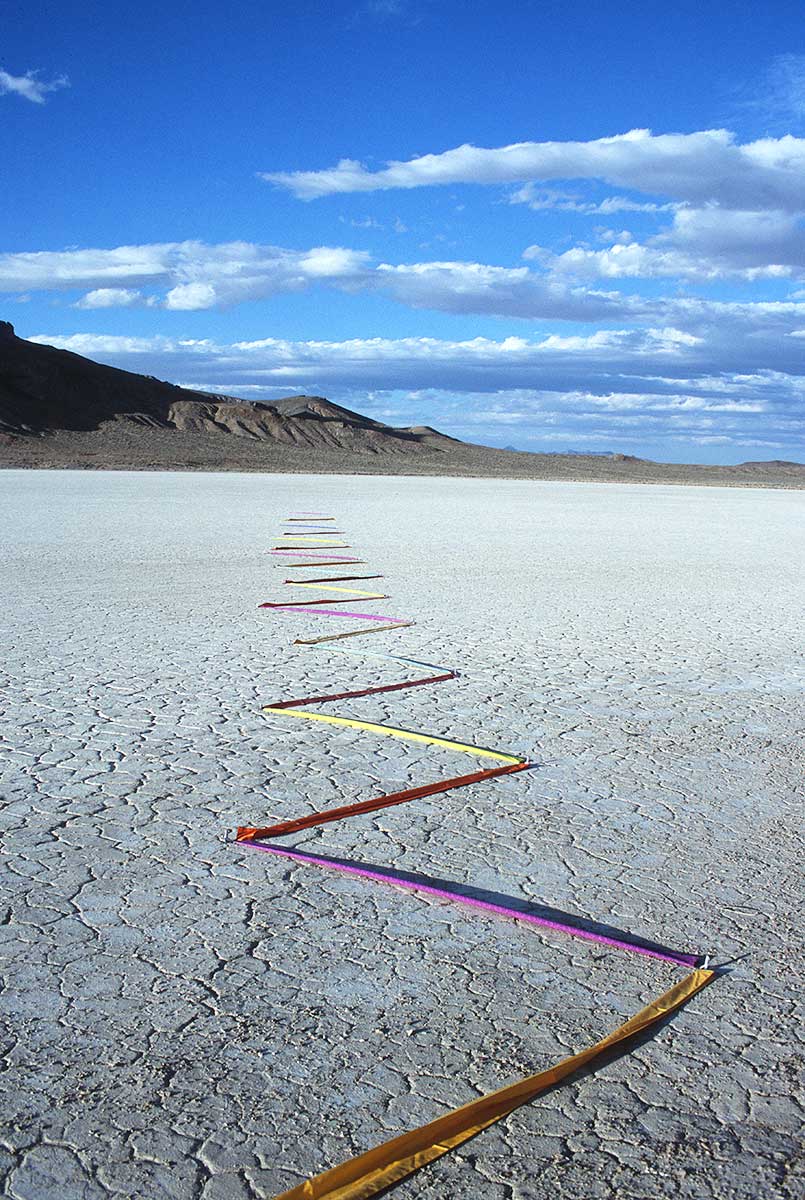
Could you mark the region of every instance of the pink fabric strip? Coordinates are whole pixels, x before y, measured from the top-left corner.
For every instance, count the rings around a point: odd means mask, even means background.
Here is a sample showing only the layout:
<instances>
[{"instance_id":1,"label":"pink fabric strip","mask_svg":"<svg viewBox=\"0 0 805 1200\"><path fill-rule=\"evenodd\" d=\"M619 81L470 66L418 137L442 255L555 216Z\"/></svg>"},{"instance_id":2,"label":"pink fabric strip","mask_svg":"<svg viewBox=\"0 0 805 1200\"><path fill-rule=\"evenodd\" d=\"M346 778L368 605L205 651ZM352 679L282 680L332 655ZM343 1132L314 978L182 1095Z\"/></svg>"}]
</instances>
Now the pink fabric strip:
<instances>
[{"instance_id":1,"label":"pink fabric strip","mask_svg":"<svg viewBox=\"0 0 805 1200\"><path fill-rule=\"evenodd\" d=\"M304 852L255 841L242 843L256 849L383 883L426 894L556 931L618 949L628 951L680 965L695 967L701 956L665 949L654 949L634 942L597 933L569 923L557 921L509 907L482 900L446 889L410 881L391 872L380 872L335 861Z\"/></svg>"},{"instance_id":2,"label":"pink fabric strip","mask_svg":"<svg viewBox=\"0 0 805 1200\"><path fill-rule=\"evenodd\" d=\"M275 605L273 611L284 611L293 613L308 612L314 615L328 615L385 622L398 622L404 618L393 617L371 614L338 610L328 610L321 608L307 608L294 605Z\"/></svg>"}]
</instances>

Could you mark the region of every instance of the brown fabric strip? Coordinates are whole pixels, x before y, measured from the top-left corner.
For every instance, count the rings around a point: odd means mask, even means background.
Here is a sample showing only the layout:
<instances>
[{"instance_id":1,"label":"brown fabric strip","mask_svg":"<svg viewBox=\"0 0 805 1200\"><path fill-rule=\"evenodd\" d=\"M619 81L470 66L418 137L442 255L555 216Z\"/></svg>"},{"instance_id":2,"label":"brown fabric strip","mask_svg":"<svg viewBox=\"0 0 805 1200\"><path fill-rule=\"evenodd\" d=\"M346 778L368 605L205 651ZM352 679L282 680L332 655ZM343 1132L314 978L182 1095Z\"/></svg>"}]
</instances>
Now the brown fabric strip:
<instances>
[{"instance_id":1,"label":"brown fabric strip","mask_svg":"<svg viewBox=\"0 0 805 1200\"><path fill-rule=\"evenodd\" d=\"M450 680L456 678L456 673L450 672L427 678L398 683L372 687L360 690L273 703L269 707L273 709L283 709L336 700L361 697L381 693L388 692Z\"/></svg>"},{"instance_id":2,"label":"brown fabric strip","mask_svg":"<svg viewBox=\"0 0 805 1200\"><path fill-rule=\"evenodd\" d=\"M294 602L287 601L281 602L265 602L260 604L258 608L285 608L299 606L305 606L327 604L353 604L357 602L354 596L340 599L328 599L305 600ZM375 594L377 595L362 596L359 603L363 603L391 598L387 595Z\"/></svg>"},{"instance_id":3,"label":"brown fabric strip","mask_svg":"<svg viewBox=\"0 0 805 1200\"><path fill-rule=\"evenodd\" d=\"M308 579L301 581L287 579L283 581L286 584L295 584L300 582L309 583L319 583L362 580L368 580L385 578L380 574L374 575L365 575L333 577L319 577L312 579Z\"/></svg>"},{"instance_id":4,"label":"brown fabric strip","mask_svg":"<svg viewBox=\"0 0 805 1200\"><path fill-rule=\"evenodd\" d=\"M383 632L412 626L416 623L410 621L403 622L385 622L375 626L343 633L331 635L310 639L296 639L293 644L300 645L313 645L325 642L344 639L365 634Z\"/></svg>"}]
</instances>

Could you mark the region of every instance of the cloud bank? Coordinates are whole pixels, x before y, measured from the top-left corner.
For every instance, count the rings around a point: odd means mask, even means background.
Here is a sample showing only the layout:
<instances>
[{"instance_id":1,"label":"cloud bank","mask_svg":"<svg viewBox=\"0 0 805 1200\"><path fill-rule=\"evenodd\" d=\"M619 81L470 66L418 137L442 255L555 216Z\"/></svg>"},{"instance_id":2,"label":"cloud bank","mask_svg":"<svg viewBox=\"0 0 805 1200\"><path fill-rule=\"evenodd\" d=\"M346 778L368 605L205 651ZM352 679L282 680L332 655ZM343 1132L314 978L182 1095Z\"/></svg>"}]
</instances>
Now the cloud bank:
<instances>
[{"instance_id":1,"label":"cloud bank","mask_svg":"<svg viewBox=\"0 0 805 1200\"><path fill-rule=\"evenodd\" d=\"M28 252L0 255L0 292L65 291L88 288L89 293L77 301L78 307L112 307L117 295L126 306L136 301L160 305L166 309L189 311L224 307L278 293L300 291L316 283L351 283L361 279L370 257L364 252L334 247L316 247L302 252L244 242L209 244L196 241L119 246L115 248ZM159 288L162 292L143 294L142 288Z\"/></svg>"},{"instance_id":2,"label":"cloud bank","mask_svg":"<svg viewBox=\"0 0 805 1200\"><path fill-rule=\"evenodd\" d=\"M375 338L338 341L292 341L270 337L228 344L202 339L139 338L89 334L65 335L41 334L32 338L129 369L164 377L204 391L268 400L289 392L320 393L395 424L431 423L456 436L529 448L589 446L611 448L657 446L672 459L679 444L728 447L740 457L741 447L767 448L771 457L805 456L805 379L794 372L748 366L756 357L753 351L734 355L731 369L724 370L721 350L675 329L603 329L585 336L450 340L430 338Z\"/></svg>"},{"instance_id":3,"label":"cloud bank","mask_svg":"<svg viewBox=\"0 0 805 1200\"><path fill-rule=\"evenodd\" d=\"M765 322L770 306L750 303L734 304L680 296L653 298L611 290L611 282L642 277L700 281L731 277L766 278L794 282L805 279L805 233L797 218L779 212L760 215L735 212L726 223L707 210L684 210L676 215L673 229L641 244L628 238L601 249L577 246L557 256L535 244L523 252L528 265L513 267L452 260L392 264L374 261L368 252L327 245L299 251L244 242L210 244L193 241L124 246L118 248L28 252L0 255L0 293L86 291L73 302L79 308L149 305L177 311L209 310L320 286L381 294L411 308L458 314L539 320L595 322L626 321L698 326L704 318L739 312L760 314ZM589 287L589 280L605 280L610 287ZM803 306L795 303L790 311L801 316Z\"/></svg>"}]
</instances>

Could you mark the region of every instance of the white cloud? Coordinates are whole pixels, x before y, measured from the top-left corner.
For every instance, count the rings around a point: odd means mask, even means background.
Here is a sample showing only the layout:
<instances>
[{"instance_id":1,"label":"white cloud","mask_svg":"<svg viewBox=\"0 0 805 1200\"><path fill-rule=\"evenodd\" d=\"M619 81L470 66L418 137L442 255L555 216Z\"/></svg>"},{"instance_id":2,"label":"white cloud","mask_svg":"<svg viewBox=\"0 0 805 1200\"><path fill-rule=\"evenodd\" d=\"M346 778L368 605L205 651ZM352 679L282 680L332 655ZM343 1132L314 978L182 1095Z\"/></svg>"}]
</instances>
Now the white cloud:
<instances>
[{"instance_id":1,"label":"white cloud","mask_svg":"<svg viewBox=\"0 0 805 1200\"><path fill-rule=\"evenodd\" d=\"M513 204L524 204L534 211L550 210L575 212L587 215L611 215L622 211L656 213L673 211L679 206L675 203L659 203L634 200L626 196L612 196L596 202L586 201L574 194L546 188L539 188L533 183L527 183L509 196L509 202Z\"/></svg>"},{"instance_id":2,"label":"white cloud","mask_svg":"<svg viewBox=\"0 0 805 1200\"><path fill-rule=\"evenodd\" d=\"M126 245L110 249L74 249L0 254L0 291L11 291L23 289L53 290L133 285L138 286L162 282L170 276L169 263L170 256L177 244Z\"/></svg>"},{"instance_id":3,"label":"white cloud","mask_svg":"<svg viewBox=\"0 0 805 1200\"><path fill-rule=\"evenodd\" d=\"M318 247L300 256L298 266L302 274L311 279L329 279L350 278L361 274L364 267L368 264L369 258L368 254L343 248Z\"/></svg>"},{"instance_id":4,"label":"white cloud","mask_svg":"<svg viewBox=\"0 0 805 1200\"><path fill-rule=\"evenodd\" d=\"M181 346L181 342L171 343L166 339L158 337L154 338L96 334L72 334L70 335L34 335L27 339L35 343L51 345L82 355L92 357L97 356L106 361L118 356L141 355L164 353L168 348L172 350Z\"/></svg>"},{"instance_id":5,"label":"white cloud","mask_svg":"<svg viewBox=\"0 0 805 1200\"><path fill-rule=\"evenodd\" d=\"M714 205L703 208L680 208L675 212L672 226L644 242L622 241L600 251L578 246L554 257L538 245L527 248L523 257L539 260L545 268L556 274L567 274L582 278L672 278L697 282L733 277L747 279L805 279L805 224L801 215L778 210L758 211L722 210Z\"/></svg>"},{"instance_id":6,"label":"white cloud","mask_svg":"<svg viewBox=\"0 0 805 1200\"><path fill-rule=\"evenodd\" d=\"M236 394L240 385L269 387L296 381L298 387L382 389L454 388L459 391L504 390L523 387L561 391L634 392L681 391L716 396L722 404L749 390L753 397L793 387L802 369L802 356L788 338L759 319L747 338L746 327L731 325L726 317L714 323L717 333L694 335L671 326L642 329L601 329L587 335L491 338L479 337L457 341L427 337L350 339L343 341L292 341L270 337L224 345L205 339L138 338L83 334L55 338L40 334L32 340L54 343L90 357L96 354L145 373L223 387ZM805 398L805 381L800 377L798 395ZM803 312L792 330L802 329Z\"/></svg>"},{"instance_id":7,"label":"white cloud","mask_svg":"<svg viewBox=\"0 0 805 1200\"><path fill-rule=\"evenodd\" d=\"M45 97L49 93L69 86L69 81L64 75L48 82L38 79L37 72L30 71L22 76L15 76L0 68L0 95L7 94L14 94L40 105L45 103Z\"/></svg>"},{"instance_id":8,"label":"white cloud","mask_svg":"<svg viewBox=\"0 0 805 1200\"><path fill-rule=\"evenodd\" d=\"M122 288L100 288L89 291L75 303L74 307L84 309L100 309L116 307L130 307L145 302L142 293L137 290Z\"/></svg>"},{"instance_id":9,"label":"white cloud","mask_svg":"<svg viewBox=\"0 0 805 1200\"><path fill-rule=\"evenodd\" d=\"M301 290L321 281L332 284L360 279L370 259L366 253L337 247L316 247L304 252L243 242L216 244L187 241L179 243L159 243L123 246L110 249L76 249L0 255L0 291L90 289L94 292L104 291L109 305L116 294L127 305L131 289L146 287L168 289L160 296L150 295L151 304L158 298L168 309L193 310L222 307L279 293Z\"/></svg>"},{"instance_id":10,"label":"white cloud","mask_svg":"<svg viewBox=\"0 0 805 1200\"><path fill-rule=\"evenodd\" d=\"M36 290L88 290L76 303L85 309L139 303L181 311L203 310L320 286L384 294L411 308L512 318L669 328L724 344L751 331L754 337L779 338L802 326L805 305L797 302L731 303L677 296L653 298L592 289L581 281L586 276L622 277L637 273L680 274L683 252L669 240L650 244L620 243L604 251L573 250L556 257L533 246L527 253L538 260L541 270L457 261L438 261L396 265L373 262L367 253L336 247L318 247L301 252L240 242L215 245L193 242L0 255L0 291L28 294ZM722 271L730 255L733 263L762 261L763 230L750 221L732 247L726 232L713 225L711 254L722 254ZM705 232L693 221L686 228L687 243L702 255L696 278L701 278L709 260L704 255ZM774 241L784 239L785 229L769 221L765 248L783 251ZM795 257L792 240L785 271L793 276ZM733 214L738 222L746 214Z\"/></svg>"},{"instance_id":11,"label":"white cloud","mask_svg":"<svg viewBox=\"0 0 805 1200\"><path fill-rule=\"evenodd\" d=\"M727 278L784 280L805 278L805 139L789 135L741 144L726 130L657 135L642 129L621 135L587 142L528 142L488 150L466 145L446 152L388 164L385 169L372 173L356 161L345 159L329 171L266 174L263 178L287 188L303 199L334 193L466 183L487 184L523 183L508 197L511 203L524 204L535 211L552 210L602 216L626 212L673 215L671 224L641 243L626 230L613 237L615 244L599 249L577 244L561 254L551 254L534 244L523 257L539 261L547 274L585 279L668 278L699 283ZM408 293L417 306L426 285L445 281L444 264L426 264L429 275L414 287L414 276L424 266L415 264L397 268L379 268L398 271L392 290ZM591 199L549 184L569 180L596 181L635 193ZM500 272L482 291L488 297L492 288L500 295L503 268L479 267L471 291L478 291L481 270ZM559 285L549 288L532 276L528 281L532 306L534 287L543 286L555 300ZM521 315L513 301L502 315ZM458 286L451 311L461 311ZM517 290L524 292L527 280L523 276ZM641 193L665 198L643 199Z\"/></svg>"},{"instance_id":12,"label":"white cloud","mask_svg":"<svg viewBox=\"0 0 805 1200\"><path fill-rule=\"evenodd\" d=\"M738 145L733 134L723 129L656 135L645 129L587 142L526 142L495 148L481 148L466 144L439 154L428 154L405 162L391 161L382 171L370 172L358 160L342 159L335 167L320 171L270 172L260 175L264 180L289 189L302 200L333 194L466 183L483 184L527 183L535 181L590 180L698 206L715 202L727 208L749 210L769 207L800 211L805 180L805 140L789 135Z\"/></svg>"},{"instance_id":13,"label":"white cloud","mask_svg":"<svg viewBox=\"0 0 805 1200\"><path fill-rule=\"evenodd\" d=\"M168 309L189 311L202 310L213 308L219 302L219 298L214 287L210 283L194 282L175 286L167 293L164 306Z\"/></svg>"}]
</instances>

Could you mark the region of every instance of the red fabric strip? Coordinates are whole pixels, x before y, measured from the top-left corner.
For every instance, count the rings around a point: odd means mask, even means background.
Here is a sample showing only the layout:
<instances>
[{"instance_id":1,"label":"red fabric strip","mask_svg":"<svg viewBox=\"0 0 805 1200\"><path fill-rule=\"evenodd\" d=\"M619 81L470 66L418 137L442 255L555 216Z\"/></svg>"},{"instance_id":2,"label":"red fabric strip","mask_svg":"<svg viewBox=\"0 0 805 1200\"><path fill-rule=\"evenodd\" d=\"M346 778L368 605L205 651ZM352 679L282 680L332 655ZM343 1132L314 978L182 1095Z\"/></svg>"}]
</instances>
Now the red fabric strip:
<instances>
[{"instance_id":1,"label":"red fabric strip","mask_svg":"<svg viewBox=\"0 0 805 1200\"><path fill-rule=\"evenodd\" d=\"M526 761L477 772L409 789L362 802L316 813L268 827L256 828L240 826L237 830L236 841L244 841L281 836L344 818L371 812L462 787L496 777L521 771L533 765Z\"/></svg>"}]
</instances>

